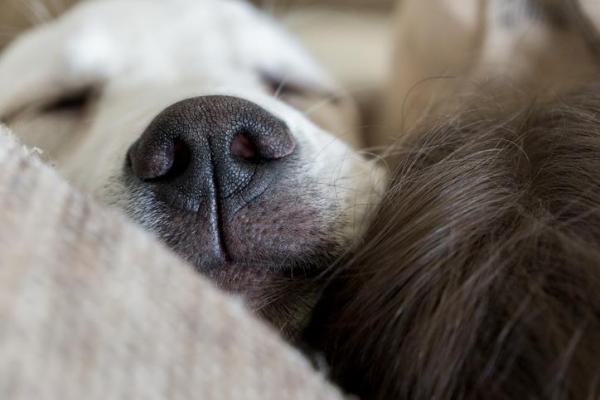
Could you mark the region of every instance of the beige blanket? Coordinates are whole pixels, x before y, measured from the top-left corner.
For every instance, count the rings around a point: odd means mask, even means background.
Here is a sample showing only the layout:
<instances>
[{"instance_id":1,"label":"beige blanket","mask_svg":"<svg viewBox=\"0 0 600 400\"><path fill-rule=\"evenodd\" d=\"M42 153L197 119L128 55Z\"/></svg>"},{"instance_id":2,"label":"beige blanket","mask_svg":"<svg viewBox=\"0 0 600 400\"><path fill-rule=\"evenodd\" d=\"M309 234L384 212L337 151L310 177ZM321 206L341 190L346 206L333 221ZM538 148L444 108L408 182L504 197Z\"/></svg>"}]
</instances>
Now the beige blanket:
<instances>
[{"instance_id":1,"label":"beige blanket","mask_svg":"<svg viewBox=\"0 0 600 400\"><path fill-rule=\"evenodd\" d=\"M249 315L240 301L219 292L147 234L131 224L116 211L106 209L73 189L14 140L0 126L0 399L106 400L111 399L169 399L278 400L341 399L340 394L312 369L301 355L283 342L276 334Z\"/></svg>"}]
</instances>

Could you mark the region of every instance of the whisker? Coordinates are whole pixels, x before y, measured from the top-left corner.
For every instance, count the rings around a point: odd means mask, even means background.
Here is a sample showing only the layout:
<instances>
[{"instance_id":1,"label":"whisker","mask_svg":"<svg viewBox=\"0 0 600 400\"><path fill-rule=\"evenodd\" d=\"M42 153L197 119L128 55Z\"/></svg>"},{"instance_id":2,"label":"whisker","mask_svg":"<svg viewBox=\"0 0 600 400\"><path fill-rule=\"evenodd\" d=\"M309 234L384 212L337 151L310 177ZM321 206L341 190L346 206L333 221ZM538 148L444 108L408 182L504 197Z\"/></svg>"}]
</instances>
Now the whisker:
<instances>
[{"instance_id":1,"label":"whisker","mask_svg":"<svg viewBox=\"0 0 600 400\"><path fill-rule=\"evenodd\" d=\"M289 75L286 75L282 77L276 90L274 94L275 99L279 99L282 91L289 81Z\"/></svg>"}]
</instances>

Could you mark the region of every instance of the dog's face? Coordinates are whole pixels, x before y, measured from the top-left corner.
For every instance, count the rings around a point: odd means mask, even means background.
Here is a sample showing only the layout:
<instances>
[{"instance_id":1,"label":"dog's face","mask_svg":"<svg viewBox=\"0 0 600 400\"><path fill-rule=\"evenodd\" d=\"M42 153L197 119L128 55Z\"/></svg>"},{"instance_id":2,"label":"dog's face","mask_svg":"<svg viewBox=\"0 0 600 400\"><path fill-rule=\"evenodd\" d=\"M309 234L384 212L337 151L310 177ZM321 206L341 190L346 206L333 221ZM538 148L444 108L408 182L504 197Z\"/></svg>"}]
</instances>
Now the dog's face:
<instances>
[{"instance_id":1,"label":"dog's face","mask_svg":"<svg viewBox=\"0 0 600 400\"><path fill-rule=\"evenodd\" d=\"M311 302L310 278L338 257L362 234L369 211L375 206L382 180L382 172L345 143L352 142L353 116L350 104L329 79L282 30L247 4L231 0L177 0L166 2L147 0L99 0L84 3L57 20L17 39L0 57L0 116L27 144L40 148L44 155L70 182L121 208L223 288L242 293L254 308L290 332L297 327Z\"/></svg>"}]
</instances>

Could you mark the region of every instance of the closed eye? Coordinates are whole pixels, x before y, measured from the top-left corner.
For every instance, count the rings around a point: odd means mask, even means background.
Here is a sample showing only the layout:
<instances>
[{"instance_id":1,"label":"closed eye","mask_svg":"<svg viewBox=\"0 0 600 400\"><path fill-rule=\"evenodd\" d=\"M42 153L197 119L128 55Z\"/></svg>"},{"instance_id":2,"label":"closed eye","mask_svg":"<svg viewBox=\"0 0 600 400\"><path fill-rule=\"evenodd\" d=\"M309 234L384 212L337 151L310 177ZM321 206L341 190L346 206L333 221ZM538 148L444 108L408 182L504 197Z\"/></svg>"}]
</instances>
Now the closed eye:
<instances>
[{"instance_id":1,"label":"closed eye","mask_svg":"<svg viewBox=\"0 0 600 400\"><path fill-rule=\"evenodd\" d=\"M318 99L325 99L332 104L336 104L340 102L340 97L336 94L332 93L327 90L301 84L291 80L277 76L267 72L261 72L260 76L264 86L269 94L286 102L295 103L298 101L306 101Z\"/></svg>"},{"instance_id":2,"label":"closed eye","mask_svg":"<svg viewBox=\"0 0 600 400\"><path fill-rule=\"evenodd\" d=\"M45 104L40 107L40 112L44 114L65 113L81 113L85 111L93 100L95 100L98 96L98 90L92 87L88 87L73 92L67 93Z\"/></svg>"},{"instance_id":3,"label":"closed eye","mask_svg":"<svg viewBox=\"0 0 600 400\"><path fill-rule=\"evenodd\" d=\"M90 86L75 90L66 92L58 96L54 96L50 99L36 101L32 103L24 105L8 111L4 114L0 116L0 123L10 125L14 122L21 119L31 119L35 117L39 117L52 118L56 117L74 119L80 119L86 114L90 107L94 104L101 94L99 88L94 86Z\"/></svg>"},{"instance_id":4,"label":"closed eye","mask_svg":"<svg viewBox=\"0 0 600 400\"><path fill-rule=\"evenodd\" d=\"M297 96L303 96L308 95L310 91L300 85L282 78L273 75L265 72L262 72L260 75L264 86L269 93L270 94L276 97Z\"/></svg>"}]
</instances>

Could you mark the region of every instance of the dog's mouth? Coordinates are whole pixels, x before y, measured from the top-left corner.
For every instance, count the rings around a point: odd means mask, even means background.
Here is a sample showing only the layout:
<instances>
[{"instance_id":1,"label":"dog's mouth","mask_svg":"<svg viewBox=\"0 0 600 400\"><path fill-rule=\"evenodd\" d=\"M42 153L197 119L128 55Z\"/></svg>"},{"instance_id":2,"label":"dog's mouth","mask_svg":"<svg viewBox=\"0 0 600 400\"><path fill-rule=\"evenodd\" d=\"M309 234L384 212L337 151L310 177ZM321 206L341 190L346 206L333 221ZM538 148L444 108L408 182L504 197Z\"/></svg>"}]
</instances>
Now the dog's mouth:
<instances>
[{"instance_id":1,"label":"dog's mouth","mask_svg":"<svg viewBox=\"0 0 600 400\"><path fill-rule=\"evenodd\" d=\"M224 270L242 275L246 273L259 274L264 277L269 276L294 274L307 277L317 272L325 264L339 254L339 246L328 238L325 221L327 217L313 205L303 204L302 195L283 192L279 193L267 192L246 203L241 195L237 200L239 208L232 208L212 203L211 199L204 198L198 211L191 211L166 202L154 193L144 201L131 207L139 209L135 214L145 214L140 219L170 247L188 261L199 271L214 278L219 285L230 290L243 291L245 287L239 287L237 279L224 279ZM148 222L148 216L157 222Z\"/></svg>"}]
</instances>

